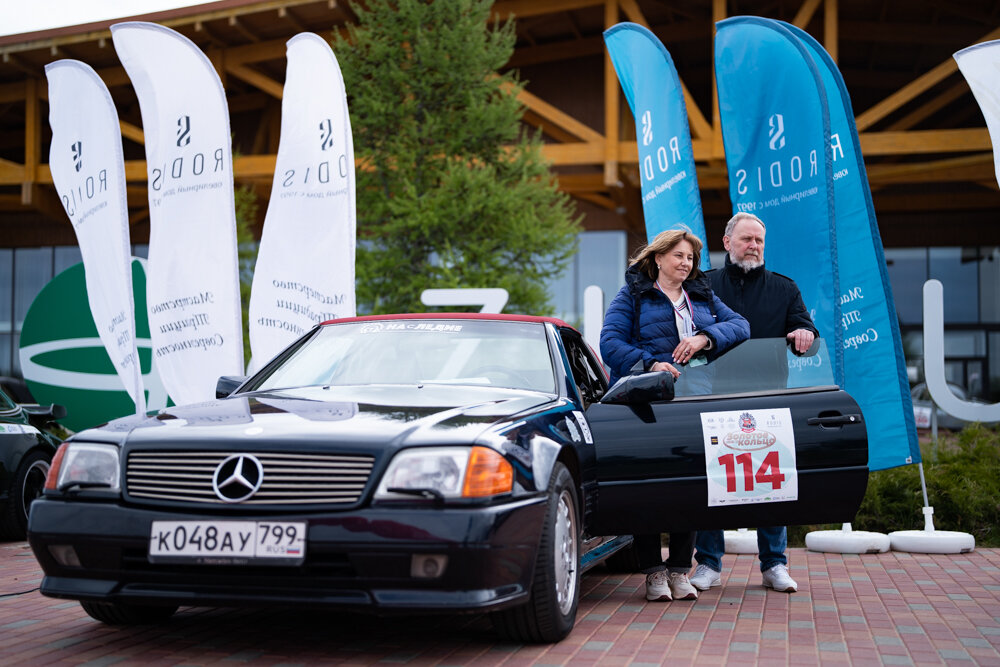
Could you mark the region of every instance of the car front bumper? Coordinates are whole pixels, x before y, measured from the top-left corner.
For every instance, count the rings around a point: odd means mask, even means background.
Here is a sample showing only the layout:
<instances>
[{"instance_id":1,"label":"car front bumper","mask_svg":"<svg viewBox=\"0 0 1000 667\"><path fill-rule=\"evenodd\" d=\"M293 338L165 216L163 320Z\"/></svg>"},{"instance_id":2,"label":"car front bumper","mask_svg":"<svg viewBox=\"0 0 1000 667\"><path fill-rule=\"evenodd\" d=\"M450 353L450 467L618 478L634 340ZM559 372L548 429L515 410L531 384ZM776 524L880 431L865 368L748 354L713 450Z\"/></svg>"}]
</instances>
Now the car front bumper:
<instances>
[{"instance_id":1,"label":"car front bumper","mask_svg":"<svg viewBox=\"0 0 1000 667\"><path fill-rule=\"evenodd\" d=\"M529 593L546 505L542 496L495 505L470 508L371 508L339 513L238 516L242 520L307 521L308 533L305 560L301 565L219 565L150 563L148 553L153 520L206 520L206 515L159 511L111 504L41 499L32 505L28 540L45 574L40 591L50 597L95 601L210 606L298 605L378 611L475 611L499 609L526 601ZM414 576L413 556L444 555L448 563L437 577ZM53 554L66 545L72 546L81 566L59 564Z\"/></svg>"}]
</instances>

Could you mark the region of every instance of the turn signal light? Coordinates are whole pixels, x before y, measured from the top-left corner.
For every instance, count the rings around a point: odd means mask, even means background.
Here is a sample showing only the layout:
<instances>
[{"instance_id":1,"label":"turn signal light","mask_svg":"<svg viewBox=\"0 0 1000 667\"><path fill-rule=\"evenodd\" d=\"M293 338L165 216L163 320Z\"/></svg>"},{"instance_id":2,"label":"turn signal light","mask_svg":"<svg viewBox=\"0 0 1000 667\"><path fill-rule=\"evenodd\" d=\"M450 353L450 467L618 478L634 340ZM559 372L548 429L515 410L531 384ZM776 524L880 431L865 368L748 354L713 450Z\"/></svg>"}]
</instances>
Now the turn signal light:
<instances>
[{"instance_id":1,"label":"turn signal light","mask_svg":"<svg viewBox=\"0 0 1000 667\"><path fill-rule=\"evenodd\" d=\"M56 490L61 466L69 443L62 443L59 447L51 462L44 486L44 490Z\"/></svg>"},{"instance_id":2,"label":"turn signal light","mask_svg":"<svg viewBox=\"0 0 1000 667\"><path fill-rule=\"evenodd\" d=\"M509 462L499 453L486 447L473 447L468 460L462 493L462 497L483 497L511 492L513 481L513 469Z\"/></svg>"}]
</instances>

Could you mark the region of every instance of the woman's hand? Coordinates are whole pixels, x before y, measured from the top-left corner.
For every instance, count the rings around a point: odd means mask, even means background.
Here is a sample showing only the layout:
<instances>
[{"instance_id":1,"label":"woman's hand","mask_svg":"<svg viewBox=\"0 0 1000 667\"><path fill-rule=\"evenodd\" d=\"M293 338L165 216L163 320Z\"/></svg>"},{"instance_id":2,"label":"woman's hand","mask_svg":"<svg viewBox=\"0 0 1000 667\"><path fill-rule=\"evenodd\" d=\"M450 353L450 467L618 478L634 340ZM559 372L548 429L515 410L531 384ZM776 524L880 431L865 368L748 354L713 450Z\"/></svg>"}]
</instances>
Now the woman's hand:
<instances>
[{"instance_id":1,"label":"woman's hand","mask_svg":"<svg viewBox=\"0 0 1000 667\"><path fill-rule=\"evenodd\" d=\"M675 361L682 364L687 363L699 352L708 346L710 342L708 337L704 334L697 334L682 339L672 353L672 355Z\"/></svg>"},{"instance_id":2,"label":"woman's hand","mask_svg":"<svg viewBox=\"0 0 1000 667\"><path fill-rule=\"evenodd\" d=\"M665 371L670 372L673 376L676 380L681 374L679 370L672 365L666 362L656 362L648 369L651 371Z\"/></svg>"}]
</instances>

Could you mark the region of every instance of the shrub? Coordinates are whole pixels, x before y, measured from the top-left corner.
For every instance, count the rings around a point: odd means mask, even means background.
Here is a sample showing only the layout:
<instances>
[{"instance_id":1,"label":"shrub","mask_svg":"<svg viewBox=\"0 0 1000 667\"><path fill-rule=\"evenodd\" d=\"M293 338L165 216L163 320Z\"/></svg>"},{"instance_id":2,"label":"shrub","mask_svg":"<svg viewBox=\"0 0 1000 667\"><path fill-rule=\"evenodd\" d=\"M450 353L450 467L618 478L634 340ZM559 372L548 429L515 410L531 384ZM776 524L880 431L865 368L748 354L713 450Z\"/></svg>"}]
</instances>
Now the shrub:
<instances>
[{"instance_id":1,"label":"shrub","mask_svg":"<svg viewBox=\"0 0 1000 667\"><path fill-rule=\"evenodd\" d=\"M1000 547L1000 428L996 425L971 424L957 434L945 436L936 443L922 442L921 447L929 503L934 509L934 529L972 533L979 547ZM921 529L925 526L922 512L923 502L918 467L913 465L871 472L865 497L852 525L854 529L887 533L899 530ZM789 545L803 546L805 534L811 530L840 529L839 525L789 527Z\"/></svg>"}]
</instances>

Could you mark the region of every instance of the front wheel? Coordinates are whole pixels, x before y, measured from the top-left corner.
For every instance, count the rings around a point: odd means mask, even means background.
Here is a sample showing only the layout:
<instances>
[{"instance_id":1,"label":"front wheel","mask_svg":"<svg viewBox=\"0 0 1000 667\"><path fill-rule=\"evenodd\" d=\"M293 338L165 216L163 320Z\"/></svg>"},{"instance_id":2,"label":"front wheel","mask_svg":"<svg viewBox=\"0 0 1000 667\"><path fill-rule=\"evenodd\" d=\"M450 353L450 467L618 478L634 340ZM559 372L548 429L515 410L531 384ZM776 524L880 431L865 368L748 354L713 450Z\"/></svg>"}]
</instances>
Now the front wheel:
<instances>
[{"instance_id":1,"label":"front wheel","mask_svg":"<svg viewBox=\"0 0 1000 667\"><path fill-rule=\"evenodd\" d=\"M8 494L9 501L0 518L0 537L8 539L24 539L26 532L29 508L32 501L42 495L46 478L50 467L51 455L46 452L36 450L27 454L18 467Z\"/></svg>"},{"instance_id":2,"label":"front wheel","mask_svg":"<svg viewBox=\"0 0 1000 667\"><path fill-rule=\"evenodd\" d=\"M493 613L493 624L499 634L508 639L521 642L556 642L566 637L573 628L579 600L580 580L579 556L580 548L580 528L578 504L575 483L567 468L562 463L556 463L549 484L547 509L536 560L531 596L524 605Z\"/></svg>"},{"instance_id":3,"label":"front wheel","mask_svg":"<svg viewBox=\"0 0 1000 667\"><path fill-rule=\"evenodd\" d=\"M178 606L164 606L142 605L118 602L97 602L81 601L80 603L85 612L94 619L109 625L140 625L155 624L168 620L176 611Z\"/></svg>"}]
</instances>

